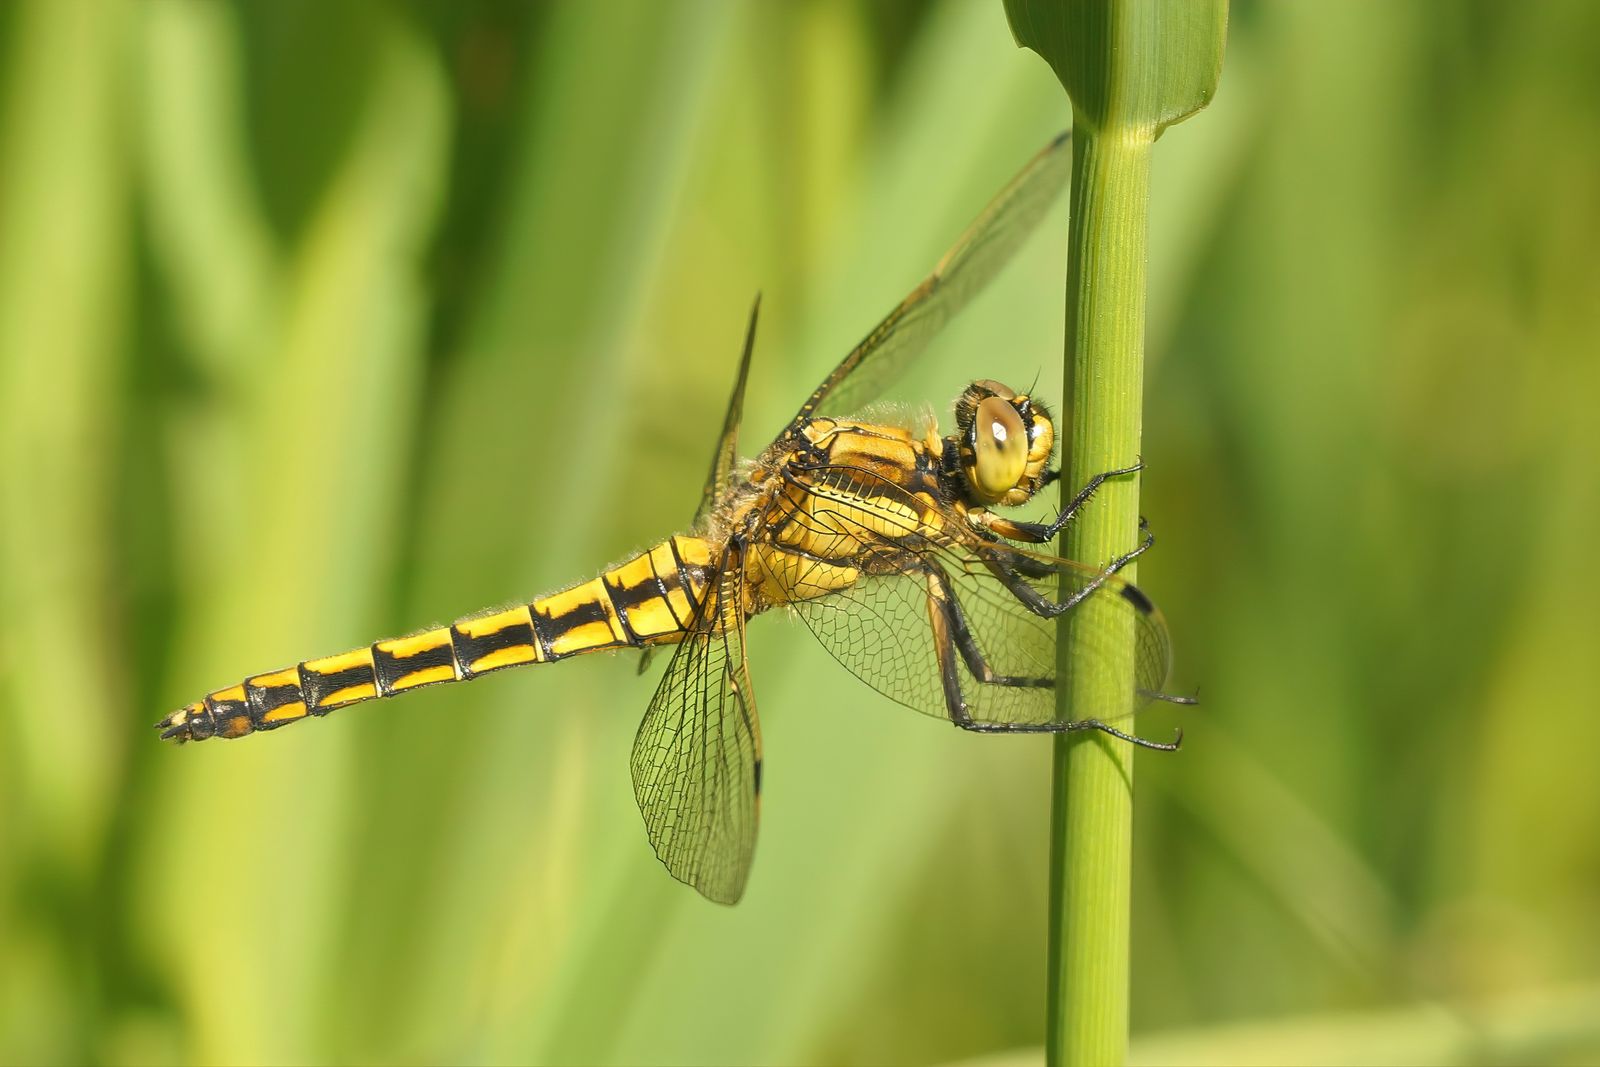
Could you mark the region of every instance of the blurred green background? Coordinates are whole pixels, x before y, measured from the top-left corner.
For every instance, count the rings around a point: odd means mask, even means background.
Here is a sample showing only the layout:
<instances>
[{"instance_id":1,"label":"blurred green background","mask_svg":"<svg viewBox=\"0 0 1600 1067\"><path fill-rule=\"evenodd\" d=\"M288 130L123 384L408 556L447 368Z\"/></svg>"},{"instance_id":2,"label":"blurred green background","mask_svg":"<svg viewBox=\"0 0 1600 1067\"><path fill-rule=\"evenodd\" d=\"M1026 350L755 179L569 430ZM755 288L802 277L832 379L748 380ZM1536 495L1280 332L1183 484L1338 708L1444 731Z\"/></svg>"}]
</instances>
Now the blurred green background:
<instances>
[{"instance_id":1,"label":"blurred green background","mask_svg":"<svg viewBox=\"0 0 1600 1067\"><path fill-rule=\"evenodd\" d=\"M790 621L763 617L750 638L768 751L764 827L748 897L732 911L706 903L660 870L634 810L626 754L654 682L617 656L442 688L237 744L158 745L151 721L236 678L564 585L685 524L693 511L754 291L766 293L745 440L763 442L847 347L918 280L978 208L1068 117L1050 70L1013 45L999 2L517 4L41 1L0 5L0 1060L67 1062L1027 1062L1042 1041L1049 742L965 735L891 706L841 671ZM1183 752L1138 760L1133 1054L1144 1061L1477 1062L1600 1059L1600 717L1590 665L1600 641L1600 299L1600 6L1366 2L1237 4L1219 98L1156 148L1144 507L1161 539L1139 573L1174 629L1180 689L1199 686L1202 709L1153 712L1146 733L1186 727ZM1030 381L1059 396L1064 217L920 364L901 397L944 406L971 376Z\"/></svg>"}]
</instances>

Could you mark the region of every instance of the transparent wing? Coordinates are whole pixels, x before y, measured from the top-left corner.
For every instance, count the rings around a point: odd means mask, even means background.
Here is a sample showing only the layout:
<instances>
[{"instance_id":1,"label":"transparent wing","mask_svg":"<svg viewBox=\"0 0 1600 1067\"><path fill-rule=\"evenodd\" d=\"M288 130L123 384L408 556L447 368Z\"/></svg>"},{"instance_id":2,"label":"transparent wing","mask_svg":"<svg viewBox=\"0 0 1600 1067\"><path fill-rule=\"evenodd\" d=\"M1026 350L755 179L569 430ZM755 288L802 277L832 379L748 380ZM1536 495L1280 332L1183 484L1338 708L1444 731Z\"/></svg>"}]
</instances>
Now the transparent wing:
<instances>
[{"instance_id":1,"label":"transparent wing","mask_svg":"<svg viewBox=\"0 0 1600 1067\"><path fill-rule=\"evenodd\" d=\"M759 293L752 307L735 383L725 414L725 419L693 524L699 526L731 481L737 465L737 441L760 306Z\"/></svg>"},{"instance_id":2,"label":"transparent wing","mask_svg":"<svg viewBox=\"0 0 1600 1067\"><path fill-rule=\"evenodd\" d=\"M840 414L855 411L877 397L928 345L946 323L996 276L1040 222L1052 202L1067 185L1071 166L1070 133L1059 134L987 206L928 276L856 346L813 393L796 416L796 421L809 418L822 409Z\"/></svg>"},{"instance_id":3,"label":"transparent wing","mask_svg":"<svg viewBox=\"0 0 1600 1067\"><path fill-rule=\"evenodd\" d=\"M733 904L741 898L750 871L757 830L760 781L760 743L756 711L747 671L743 635L744 618L738 607L739 567L724 567L717 588L709 593L694 630L679 645L638 731L631 758L636 796L654 851L671 874L715 902Z\"/></svg>"},{"instance_id":4,"label":"transparent wing","mask_svg":"<svg viewBox=\"0 0 1600 1067\"><path fill-rule=\"evenodd\" d=\"M860 581L840 589L830 563L819 561L795 567L789 587L793 609L834 657L875 690L916 710L950 720L963 715L976 725L1041 730L1091 718L1116 725L1162 690L1170 671L1171 649L1164 620L1147 598L1131 584L1080 563L1037 554L982 537L958 516L944 515L937 521L906 521L917 503L897 487L854 469L824 468L814 473L811 492L826 503L812 509L817 533L837 535L865 546L851 561L860 571ZM1122 708L1056 708L1056 619L1039 613L1029 604L1057 603L1082 598L1067 614L1089 670L1110 670L1126 662L1125 649L1134 647L1132 671L1124 671L1131 700Z\"/></svg>"}]
</instances>

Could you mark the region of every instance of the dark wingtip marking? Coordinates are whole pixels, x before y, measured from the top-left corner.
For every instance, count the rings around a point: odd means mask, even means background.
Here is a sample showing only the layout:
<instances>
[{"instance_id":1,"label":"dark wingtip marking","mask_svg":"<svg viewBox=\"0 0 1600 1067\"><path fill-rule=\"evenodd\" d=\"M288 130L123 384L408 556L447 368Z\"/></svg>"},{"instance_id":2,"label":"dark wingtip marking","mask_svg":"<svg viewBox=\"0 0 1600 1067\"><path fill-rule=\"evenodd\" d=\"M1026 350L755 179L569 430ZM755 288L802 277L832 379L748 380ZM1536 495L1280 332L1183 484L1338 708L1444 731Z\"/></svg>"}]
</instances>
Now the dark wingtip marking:
<instances>
[{"instance_id":1,"label":"dark wingtip marking","mask_svg":"<svg viewBox=\"0 0 1600 1067\"><path fill-rule=\"evenodd\" d=\"M1121 594L1127 600L1142 614L1149 615L1154 612L1154 606L1150 599L1135 586L1129 584L1121 586Z\"/></svg>"},{"instance_id":2,"label":"dark wingtip marking","mask_svg":"<svg viewBox=\"0 0 1600 1067\"><path fill-rule=\"evenodd\" d=\"M754 761L753 769L754 791L758 795L761 793L762 785L763 761L759 758Z\"/></svg>"}]
</instances>

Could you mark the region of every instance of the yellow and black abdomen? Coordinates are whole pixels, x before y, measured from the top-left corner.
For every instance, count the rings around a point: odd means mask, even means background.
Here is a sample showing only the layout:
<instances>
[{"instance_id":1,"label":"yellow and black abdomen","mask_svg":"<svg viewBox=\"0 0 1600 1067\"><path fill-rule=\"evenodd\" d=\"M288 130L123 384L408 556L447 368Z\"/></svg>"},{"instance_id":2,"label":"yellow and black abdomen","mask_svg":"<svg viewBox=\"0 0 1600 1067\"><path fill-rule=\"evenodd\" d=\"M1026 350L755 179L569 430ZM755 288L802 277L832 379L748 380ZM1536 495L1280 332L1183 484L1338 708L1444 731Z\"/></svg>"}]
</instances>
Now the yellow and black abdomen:
<instances>
[{"instance_id":1,"label":"yellow and black abdomen","mask_svg":"<svg viewBox=\"0 0 1600 1067\"><path fill-rule=\"evenodd\" d=\"M676 536L580 585L507 609L466 617L450 625L250 677L183 707L157 724L164 737L182 742L216 737L233 738L326 714L334 709L436 683L468 680L501 668L552 661L583 653L678 642L690 624L708 586L713 546L701 538Z\"/></svg>"}]
</instances>

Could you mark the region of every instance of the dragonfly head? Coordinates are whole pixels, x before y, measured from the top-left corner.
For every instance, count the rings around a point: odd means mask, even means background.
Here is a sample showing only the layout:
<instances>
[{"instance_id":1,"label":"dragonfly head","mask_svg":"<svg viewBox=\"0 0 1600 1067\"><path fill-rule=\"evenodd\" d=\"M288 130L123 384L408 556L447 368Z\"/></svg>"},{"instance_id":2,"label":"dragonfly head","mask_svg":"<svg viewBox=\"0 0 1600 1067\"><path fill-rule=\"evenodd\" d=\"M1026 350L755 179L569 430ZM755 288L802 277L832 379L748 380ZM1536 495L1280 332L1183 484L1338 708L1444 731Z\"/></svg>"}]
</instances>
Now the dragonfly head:
<instances>
[{"instance_id":1,"label":"dragonfly head","mask_svg":"<svg viewBox=\"0 0 1600 1067\"><path fill-rule=\"evenodd\" d=\"M960 473L969 497L978 504L1012 506L1023 504L1043 486L1054 447L1055 433L1053 419L1041 403L994 380L980 380L969 385L956 402L957 433L946 440L954 448Z\"/></svg>"}]
</instances>

